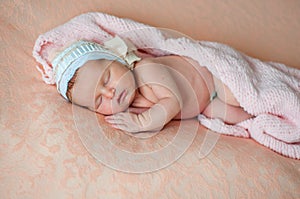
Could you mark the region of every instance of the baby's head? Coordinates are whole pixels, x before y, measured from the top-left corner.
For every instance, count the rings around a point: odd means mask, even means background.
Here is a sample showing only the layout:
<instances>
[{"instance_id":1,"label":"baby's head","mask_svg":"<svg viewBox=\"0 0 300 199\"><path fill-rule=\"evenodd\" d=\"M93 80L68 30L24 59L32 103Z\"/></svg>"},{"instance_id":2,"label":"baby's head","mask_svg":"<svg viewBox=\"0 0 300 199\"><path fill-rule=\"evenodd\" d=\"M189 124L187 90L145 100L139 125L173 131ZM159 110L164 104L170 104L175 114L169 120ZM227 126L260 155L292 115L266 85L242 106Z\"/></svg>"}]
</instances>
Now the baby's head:
<instances>
[{"instance_id":1,"label":"baby's head","mask_svg":"<svg viewBox=\"0 0 300 199\"><path fill-rule=\"evenodd\" d=\"M126 58L121 56L99 44L85 41L79 41L67 48L62 52L53 60L52 64L55 75L55 79L58 91L65 99L73 103L87 108L101 114L108 115L123 111L127 109L133 100L135 95L135 80L133 74L129 68L129 64ZM139 60L138 56L135 61ZM134 64L130 61L130 65Z\"/></svg>"}]
</instances>

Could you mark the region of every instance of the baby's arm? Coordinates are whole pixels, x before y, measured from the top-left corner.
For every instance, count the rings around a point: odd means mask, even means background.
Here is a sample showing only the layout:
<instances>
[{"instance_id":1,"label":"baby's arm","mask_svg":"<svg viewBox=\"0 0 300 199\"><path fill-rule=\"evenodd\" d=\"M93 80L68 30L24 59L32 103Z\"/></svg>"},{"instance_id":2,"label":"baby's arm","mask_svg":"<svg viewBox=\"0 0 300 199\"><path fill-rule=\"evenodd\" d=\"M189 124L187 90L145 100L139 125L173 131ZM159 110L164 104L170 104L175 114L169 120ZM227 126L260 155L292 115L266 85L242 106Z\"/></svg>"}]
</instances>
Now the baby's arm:
<instances>
[{"instance_id":1,"label":"baby's arm","mask_svg":"<svg viewBox=\"0 0 300 199\"><path fill-rule=\"evenodd\" d=\"M143 82L140 88L142 94L147 98L156 98L156 103L152 107L145 111L141 113L137 114L128 112L124 112L116 114L115 115L106 117L106 121L108 121L113 127L133 133L137 132L148 131L156 131L161 129L167 123L175 117L179 113L181 106L181 99L179 91L173 78L166 67L157 64L149 63L144 65L138 69L137 73L139 77L139 82Z\"/></svg>"}]
</instances>

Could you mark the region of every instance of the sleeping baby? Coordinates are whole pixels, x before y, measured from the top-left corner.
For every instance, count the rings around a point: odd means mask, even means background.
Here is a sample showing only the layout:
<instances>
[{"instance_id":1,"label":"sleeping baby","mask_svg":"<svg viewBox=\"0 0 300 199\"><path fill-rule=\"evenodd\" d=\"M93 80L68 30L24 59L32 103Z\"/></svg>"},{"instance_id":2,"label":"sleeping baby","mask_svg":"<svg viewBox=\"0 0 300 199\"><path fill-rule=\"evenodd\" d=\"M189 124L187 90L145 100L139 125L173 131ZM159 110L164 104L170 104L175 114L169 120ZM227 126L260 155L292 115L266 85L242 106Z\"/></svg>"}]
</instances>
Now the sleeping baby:
<instances>
[{"instance_id":1,"label":"sleeping baby","mask_svg":"<svg viewBox=\"0 0 300 199\"><path fill-rule=\"evenodd\" d=\"M235 124L252 117L240 105L229 88L209 72L206 67L202 67L193 59L182 56L172 55L155 57L135 48L131 41L116 37L101 44L88 41L78 41L59 51L54 52L51 59L58 91L65 99L75 104L89 109L97 113L105 115L105 119L112 127L133 133L148 131L157 131L161 129L172 119L184 119L193 118L201 114L209 118L218 118L229 124Z\"/></svg>"},{"instance_id":2,"label":"sleeping baby","mask_svg":"<svg viewBox=\"0 0 300 199\"><path fill-rule=\"evenodd\" d=\"M249 56L227 45L210 41L195 41L172 31L160 29L128 19L124 19L103 13L92 12L80 15L61 25L39 36L34 45L33 55L38 63L37 69L41 72L43 80L48 84L56 84L59 92L64 98L72 103L89 109L104 116L105 120L115 128L134 133L146 131L158 131L166 125L171 119L186 119L196 117L201 125L213 131L223 134L254 139L259 143L283 155L299 159L300 99L300 70L279 63L260 60Z\"/></svg>"}]
</instances>

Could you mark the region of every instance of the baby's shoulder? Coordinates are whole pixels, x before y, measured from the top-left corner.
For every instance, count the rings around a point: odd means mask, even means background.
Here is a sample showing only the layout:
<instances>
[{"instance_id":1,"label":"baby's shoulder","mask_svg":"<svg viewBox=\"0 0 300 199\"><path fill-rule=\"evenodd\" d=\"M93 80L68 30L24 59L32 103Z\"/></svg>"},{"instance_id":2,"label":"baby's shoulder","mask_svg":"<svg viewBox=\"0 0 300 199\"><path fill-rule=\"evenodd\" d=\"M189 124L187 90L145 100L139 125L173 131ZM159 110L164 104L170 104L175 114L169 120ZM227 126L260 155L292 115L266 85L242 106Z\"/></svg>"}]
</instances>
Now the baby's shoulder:
<instances>
[{"instance_id":1,"label":"baby's shoulder","mask_svg":"<svg viewBox=\"0 0 300 199\"><path fill-rule=\"evenodd\" d=\"M134 74L136 79L145 83L145 82L158 81L168 78L170 75L168 68L164 63L160 62L160 60L154 57L149 57L143 59L137 63L134 69Z\"/></svg>"}]
</instances>

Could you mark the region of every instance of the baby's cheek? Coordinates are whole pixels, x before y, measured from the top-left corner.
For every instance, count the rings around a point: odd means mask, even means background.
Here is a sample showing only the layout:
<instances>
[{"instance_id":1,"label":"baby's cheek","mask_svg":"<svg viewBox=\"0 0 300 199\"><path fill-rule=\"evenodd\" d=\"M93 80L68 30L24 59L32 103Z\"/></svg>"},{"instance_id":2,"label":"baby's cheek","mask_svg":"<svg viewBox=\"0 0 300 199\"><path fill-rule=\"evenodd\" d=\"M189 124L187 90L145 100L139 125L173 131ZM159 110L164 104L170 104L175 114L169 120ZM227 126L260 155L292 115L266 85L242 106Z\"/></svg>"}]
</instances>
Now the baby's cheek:
<instances>
[{"instance_id":1,"label":"baby's cheek","mask_svg":"<svg viewBox=\"0 0 300 199\"><path fill-rule=\"evenodd\" d=\"M116 102L114 104L114 101L106 100L108 101L102 101L102 103L100 107L99 108L99 113L106 115L110 115L125 111L129 106L129 104L125 103L121 104L121 105Z\"/></svg>"}]
</instances>

